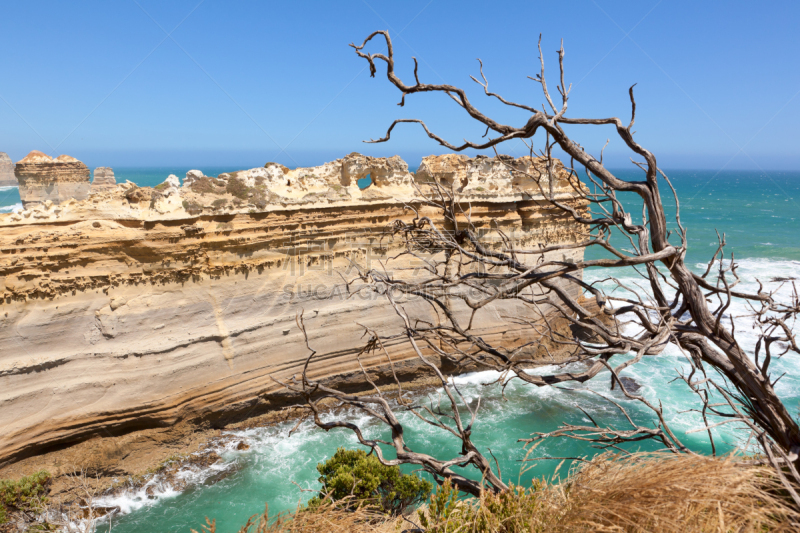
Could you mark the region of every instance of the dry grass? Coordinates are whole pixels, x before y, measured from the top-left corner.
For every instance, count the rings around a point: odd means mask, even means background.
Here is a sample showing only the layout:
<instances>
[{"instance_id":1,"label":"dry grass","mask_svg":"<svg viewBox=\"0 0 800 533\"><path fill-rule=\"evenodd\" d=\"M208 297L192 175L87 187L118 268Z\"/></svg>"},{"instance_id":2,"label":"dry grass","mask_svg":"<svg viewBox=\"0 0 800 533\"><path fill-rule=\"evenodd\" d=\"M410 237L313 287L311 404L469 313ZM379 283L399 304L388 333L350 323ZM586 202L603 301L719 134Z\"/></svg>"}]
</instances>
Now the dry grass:
<instances>
[{"instance_id":1,"label":"dry grass","mask_svg":"<svg viewBox=\"0 0 800 533\"><path fill-rule=\"evenodd\" d=\"M566 503L560 519L566 530L623 531L701 532L797 531L800 516L780 495L783 491L772 469L768 467L744 466L737 457L715 458L700 456L676 456L671 454L643 455L625 459L617 457L600 457L573 475L564 490Z\"/></svg>"},{"instance_id":2,"label":"dry grass","mask_svg":"<svg viewBox=\"0 0 800 533\"><path fill-rule=\"evenodd\" d=\"M781 496L781 486L770 467L744 466L737 457L718 458L661 454L640 454L627 457L612 455L599 456L558 484L540 484L529 490L514 489L513 494L485 495L479 500L455 502L452 510L437 513L434 499L426 513L431 533L471 532L525 532L552 531L575 532L730 532L798 531L800 516Z\"/></svg>"},{"instance_id":3,"label":"dry grass","mask_svg":"<svg viewBox=\"0 0 800 533\"><path fill-rule=\"evenodd\" d=\"M455 493L443 486L414 522L424 522L429 533L628 532L771 532L800 530L800 515L781 497L782 489L771 468L743 465L737 457L718 458L683 456L668 454L642 454L626 457L607 454L596 458L571 474L566 481L554 484L538 481L529 489L515 488L501 495L486 494L479 499L457 499ZM349 512L327 505L313 511L304 511L270 520L267 513L252 518L239 533L300 533L321 532L388 533L414 529L411 523L400 519L390 520L362 511ZM203 533L216 531L212 526L204 528Z\"/></svg>"},{"instance_id":4,"label":"dry grass","mask_svg":"<svg viewBox=\"0 0 800 533\"><path fill-rule=\"evenodd\" d=\"M240 529L238 533L383 533L397 533L402 530L403 518L394 519L360 509L348 511L334 506L329 502L325 502L318 507L311 510L305 509L299 509L294 515L280 514L271 518L267 509L263 514L254 516ZM208 525L201 527L202 531L190 530L194 533L216 533L215 523L206 519Z\"/></svg>"}]
</instances>

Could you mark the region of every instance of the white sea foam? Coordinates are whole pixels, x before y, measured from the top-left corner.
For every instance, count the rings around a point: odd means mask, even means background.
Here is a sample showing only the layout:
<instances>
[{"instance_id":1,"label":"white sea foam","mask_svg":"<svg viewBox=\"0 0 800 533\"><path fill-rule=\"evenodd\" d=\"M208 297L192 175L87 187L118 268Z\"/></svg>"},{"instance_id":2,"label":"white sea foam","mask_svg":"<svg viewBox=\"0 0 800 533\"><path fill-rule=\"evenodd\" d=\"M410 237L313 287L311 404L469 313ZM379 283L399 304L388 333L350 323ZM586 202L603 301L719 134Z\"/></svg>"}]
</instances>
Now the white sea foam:
<instances>
[{"instance_id":1,"label":"white sea foam","mask_svg":"<svg viewBox=\"0 0 800 533\"><path fill-rule=\"evenodd\" d=\"M163 499L177 496L180 493L167 484L161 483L154 479L150 481L137 490L133 491L126 491L114 496L105 497L94 501L95 505L102 507L117 507L120 509L119 514L128 514L143 507L152 505Z\"/></svg>"},{"instance_id":2,"label":"white sea foam","mask_svg":"<svg viewBox=\"0 0 800 533\"><path fill-rule=\"evenodd\" d=\"M97 507L111 508L116 507L118 510L102 518L100 522L111 520L117 515L125 515L140 509L151 506L180 495L181 491L159 474L155 474L144 484L135 488L119 491L114 494L95 499L93 504ZM183 466L174 476L179 486L186 488L203 484L211 478L235 467L238 458L234 447L239 442L228 442L212 449L222 457L222 461L205 467L190 465Z\"/></svg>"},{"instance_id":3,"label":"white sea foam","mask_svg":"<svg viewBox=\"0 0 800 533\"><path fill-rule=\"evenodd\" d=\"M12 205L0 207L0 213L18 212L18 211L22 210L23 207L21 203L17 203Z\"/></svg>"}]
</instances>

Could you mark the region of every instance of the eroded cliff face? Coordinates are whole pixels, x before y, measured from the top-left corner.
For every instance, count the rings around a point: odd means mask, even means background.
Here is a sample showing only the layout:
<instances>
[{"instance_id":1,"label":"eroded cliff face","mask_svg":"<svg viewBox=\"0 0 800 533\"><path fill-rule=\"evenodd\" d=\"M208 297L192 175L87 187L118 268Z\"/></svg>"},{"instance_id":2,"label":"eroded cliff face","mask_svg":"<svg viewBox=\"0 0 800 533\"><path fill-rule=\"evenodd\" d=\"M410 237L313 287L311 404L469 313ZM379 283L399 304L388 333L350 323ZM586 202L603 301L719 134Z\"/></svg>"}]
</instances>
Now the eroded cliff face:
<instances>
[{"instance_id":1,"label":"eroded cliff face","mask_svg":"<svg viewBox=\"0 0 800 533\"><path fill-rule=\"evenodd\" d=\"M342 280L355 277L355 266L374 267L399 251L400 244L385 233L390 222L415 216L409 205L438 221L439 213L421 206L414 176L400 158L378 159L354 154L318 167L290 170L275 164L211 178L192 170L182 184L174 176L152 189L124 183L80 201L38 205L0 218L0 463L101 434L111 434L197 419L217 424L261 413L285 401L276 380L298 374L309 352L294 319L303 310L312 348L319 351L310 373L319 378L358 380L356 354L363 344L363 325L386 333L399 329L398 318L382 299L369 295L349 296ZM457 182L465 201L469 199L474 223L490 240L499 227L520 246L577 241L579 227L549 207L537 186L512 173L505 161L438 156L424 159L416 181ZM475 322L483 336L512 346L527 342L529 332L501 318L530 313L517 304L502 302L482 309ZM561 201L585 209L564 179L564 170L558 167L552 190ZM414 360L404 343L388 347L401 372L414 373ZM531 175L546 175L542 160L511 160ZM430 312L421 302L407 301L409 311L424 316ZM361 358L368 367L386 363L385 355ZM389 263L389 268L411 267L404 275L415 275L409 260ZM558 260L578 260L580 252L558 252ZM369 175L373 184L361 191L356 181Z\"/></svg>"},{"instance_id":2,"label":"eroded cliff face","mask_svg":"<svg viewBox=\"0 0 800 533\"><path fill-rule=\"evenodd\" d=\"M0 151L0 187L18 186L18 182L14 174L14 166L8 154Z\"/></svg>"},{"instance_id":3,"label":"eroded cliff face","mask_svg":"<svg viewBox=\"0 0 800 533\"><path fill-rule=\"evenodd\" d=\"M82 162L68 155L61 155L54 159L44 153L34 150L16 164L14 172L19 184L19 191L22 204L26 207L47 202L58 204L70 200L83 200L88 196L90 187L90 171Z\"/></svg>"}]
</instances>

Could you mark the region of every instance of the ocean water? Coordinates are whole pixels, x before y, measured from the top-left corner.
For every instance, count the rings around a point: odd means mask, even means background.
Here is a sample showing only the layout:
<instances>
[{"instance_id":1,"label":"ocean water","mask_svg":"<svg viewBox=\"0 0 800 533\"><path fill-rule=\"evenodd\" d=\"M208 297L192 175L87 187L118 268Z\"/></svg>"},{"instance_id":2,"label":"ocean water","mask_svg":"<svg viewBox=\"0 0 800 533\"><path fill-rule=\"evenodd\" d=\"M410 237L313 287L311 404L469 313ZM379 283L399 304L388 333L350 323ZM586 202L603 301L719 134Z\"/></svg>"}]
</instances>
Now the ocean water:
<instances>
[{"instance_id":1,"label":"ocean water","mask_svg":"<svg viewBox=\"0 0 800 533\"><path fill-rule=\"evenodd\" d=\"M121 507L123 513L112 518L113 532L188 532L190 527L198 528L206 516L216 519L219 533L235 532L251 515L262 511L266 503L272 512L292 510L317 488L315 464L332 455L338 446L356 447L355 439L348 430L321 431L308 422L289 436L292 424L232 432L233 443L217 450L224 462L209 469L184 471L190 486L181 493L153 478L150 489L104 501ZM728 256L733 250L742 279L741 290L755 290L757 278L800 277L800 173L783 173L682 171L669 173L681 199L681 219L689 231L688 263L701 272L717 245L716 229L726 234ZM504 479L525 484L535 477L553 475L560 460L543 459L524 464L525 451L517 440L535 433L553 431L561 422L588 423L582 408L601 424L623 424L624 419L615 407L595 392L612 398L627 408L637 422L649 422L655 417L641 405L626 399L617 391L610 391L608 372L583 385L537 388L513 380L502 394L499 386L482 385L496 376L486 372L456 377L456 384L473 405L481 397L481 413L472 435L483 450L491 449L499 462ZM695 451L711 453L706 432L686 433L703 425L699 415L684 412L697 406L694 397L685 385L674 377L687 366L681 352L670 346L660 356L648 357L623 373L641 385L641 393L651 400L664 402L666 418L680 439ZM402 417L411 448L441 457L455 457L460 447L455 439L409 416ZM773 375L787 374L775 385L778 393L795 416L800 416L800 356L787 355L772 364ZM549 440L539 446L531 457L568 457L593 455L597 450L570 440ZM118 181L129 179L142 185L156 185L171 172L182 177L187 169L115 169ZM746 432L729 424L713 430L718 454L747 447ZM738 339L751 350L757 337L742 318L736 318ZM367 435L386 435L386 430L355 412L343 414L365 425ZM0 190L0 210L9 208L19 201L13 190ZM623 283L633 286L642 280L632 271L617 273ZM728 312L735 317L747 312L743 304L736 302ZM583 275L588 281L601 280L605 273L589 270ZM668 186L661 186L665 205L673 205ZM251 446L247 451L235 451L234 444L242 439ZM207 174L214 175L231 169L203 169ZM616 365L630 355L622 354L611 360ZM780 296L787 297L791 287L784 286ZM533 467L521 475L522 464ZM621 177L634 178L634 173L620 173ZM556 475L566 475L565 466Z\"/></svg>"}]
</instances>

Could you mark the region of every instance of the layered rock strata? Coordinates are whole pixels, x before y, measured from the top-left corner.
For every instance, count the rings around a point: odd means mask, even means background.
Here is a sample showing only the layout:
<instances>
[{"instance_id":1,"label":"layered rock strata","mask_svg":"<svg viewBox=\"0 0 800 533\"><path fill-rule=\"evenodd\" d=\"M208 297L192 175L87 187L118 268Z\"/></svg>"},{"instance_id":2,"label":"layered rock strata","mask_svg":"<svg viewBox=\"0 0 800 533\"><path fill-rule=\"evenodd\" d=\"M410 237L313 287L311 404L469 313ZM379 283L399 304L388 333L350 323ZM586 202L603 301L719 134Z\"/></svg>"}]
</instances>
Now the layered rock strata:
<instances>
[{"instance_id":1,"label":"layered rock strata","mask_svg":"<svg viewBox=\"0 0 800 533\"><path fill-rule=\"evenodd\" d=\"M14 174L14 165L8 154L0 151L0 187L18 186L18 182Z\"/></svg>"},{"instance_id":2,"label":"layered rock strata","mask_svg":"<svg viewBox=\"0 0 800 533\"><path fill-rule=\"evenodd\" d=\"M113 169L109 167L97 167L94 171L90 189L90 194L95 194L106 191L110 191L116 188L116 182Z\"/></svg>"},{"instance_id":3,"label":"layered rock strata","mask_svg":"<svg viewBox=\"0 0 800 533\"><path fill-rule=\"evenodd\" d=\"M349 293L342 279L353 279L360 268L397 268L401 275L414 276L420 264L408 259L385 262L400 251L402 244L386 234L387 226L396 219L410 220L418 212L445 226L438 212L420 204L415 177L399 157L382 159L353 154L321 166L291 170L276 164L212 177L197 172L181 186L173 176L153 189L126 183L82 201L35 205L0 218L0 464L88 438L190 421L203 421L217 425L262 413L285 401L278 382L300 372L309 353L295 319L303 311L311 345L317 352L310 374L347 383L361 378L355 354L363 347L363 326L390 334L401 326L392 308L379 296ZM455 184L470 205L474 224L490 243L500 229L519 246L578 241L579 229L571 219L551 208L538 187L522 179L537 175L550 190L542 160L525 158L512 161L520 171L509 171L509 160L425 157L417 180ZM530 329L509 323L502 317L530 315L530 310L510 301L483 307L473 320L477 332L488 339L511 346L530 341ZM585 203L566 182L562 167L555 168L554 195L562 202L584 210ZM413 374L415 359L405 343L387 346L401 373ZM361 363L373 368L386 363L385 354L362 355ZM580 250L549 253L548 257L570 262L580 259ZM406 301L408 311L425 317L431 309L417 301ZM369 175L372 185L361 191L356 181Z\"/></svg>"},{"instance_id":4,"label":"layered rock strata","mask_svg":"<svg viewBox=\"0 0 800 533\"><path fill-rule=\"evenodd\" d=\"M82 200L88 197L90 186L90 172L87 166L80 161L68 155L62 155L54 159L40 151L32 151L15 165L14 173L19 183L19 191L22 204L26 207L47 202L58 204L71 200Z\"/></svg>"}]
</instances>

